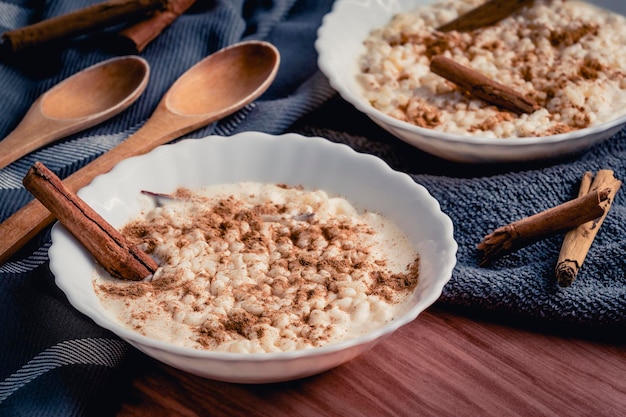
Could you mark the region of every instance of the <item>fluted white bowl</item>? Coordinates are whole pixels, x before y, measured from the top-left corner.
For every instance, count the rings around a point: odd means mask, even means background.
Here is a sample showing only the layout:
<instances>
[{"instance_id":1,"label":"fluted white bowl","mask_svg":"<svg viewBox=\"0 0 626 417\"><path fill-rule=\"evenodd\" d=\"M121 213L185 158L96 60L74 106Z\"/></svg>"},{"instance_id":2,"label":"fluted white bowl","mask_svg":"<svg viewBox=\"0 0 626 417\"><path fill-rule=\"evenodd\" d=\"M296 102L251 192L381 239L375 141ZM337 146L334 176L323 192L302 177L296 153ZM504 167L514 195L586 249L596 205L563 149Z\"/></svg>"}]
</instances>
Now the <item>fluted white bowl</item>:
<instances>
[{"instance_id":1,"label":"fluted white bowl","mask_svg":"<svg viewBox=\"0 0 626 417\"><path fill-rule=\"evenodd\" d=\"M380 126L400 139L426 152L448 160L466 163L489 163L529 161L557 157L581 151L614 135L626 125L626 115L600 125L566 133L542 137L510 138L504 139L457 135L420 127L391 117L373 107L364 96L356 77L359 71L358 59L365 51L364 41L373 29L386 25L395 14L412 10L420 6L432 3L437 0L336 0L332 9L324 18L318 32L315 47L318 53L318 66L341 97L365 114ZM626 15L626 3L612 0L589 0L588 2Z\"/></svg>"},{"instance_id":2,"label":"fluted white bowl","mask_svg":"<svg viewBox=\"0 0 626 417\"><path fill-rule=\"evenodd\" d=\"M124 160L108 173L97 177L92 183L79 191L78 195L115 227L120 227L138 214L142 207L140 190L168 193L180 186L199 188L213 184L246 181L282 183L320 189L345 197L357 207L386 215L405 231L420 254L420 277L418 286L410 297L410 305L403 314L384 326L360 337L323 347L279 353L250 354L207 351L180 347L144 336L121 325L100 303L92 284L95 268L94 260L61 224L55 224L52 231L52 245L49 251L51 270L58 285L75 308L151 357L177 368L205 377L225 381L245 383L260 383L284 381L312 375L342 364L369 349L399 328L411 322L425 309L438 299L455 266L457 245L454 239L452 222L440 209L439 203L420 185L407 175L393 170L381 160L371 155L357 153L347 146L317 137L305 137L294 134L273 136L257 132L244 132L231 137L212 136L200 139L187 139L174 144L161 146L148 154Z\"/></svg>"}]
</instances>

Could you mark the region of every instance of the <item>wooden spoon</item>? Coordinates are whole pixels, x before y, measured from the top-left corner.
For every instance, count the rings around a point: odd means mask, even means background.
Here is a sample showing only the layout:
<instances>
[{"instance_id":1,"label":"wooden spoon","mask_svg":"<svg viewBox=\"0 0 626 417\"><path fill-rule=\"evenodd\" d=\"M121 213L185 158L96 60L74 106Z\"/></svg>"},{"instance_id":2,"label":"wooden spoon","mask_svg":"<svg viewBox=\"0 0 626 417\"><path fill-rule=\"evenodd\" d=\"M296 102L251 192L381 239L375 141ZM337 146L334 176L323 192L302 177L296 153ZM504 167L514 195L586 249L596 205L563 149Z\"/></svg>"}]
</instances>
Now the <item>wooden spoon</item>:
<instances>
[{"instance_id":1,"label":"wooden spoon","mask_svg":"<svg viewBox=\"0 0 626 417\"><path fill-rule=\"evenodd\" d=\"M123 159L148 152L156 147L226 116L243 107L257 98L269 87L275 77L280 61L279 51L271 44L259 41L247 41L225 48L199 62L179 78L164 96L151 117L137 132L115 147L65 179L64 183L69 189L76 191L90 183L97 175L107 172ZM0 226L0 263L4 262L37 233L55 219L38 200L33 200L6 220Z\"/></svg>"},{"instance_id":2,"label":"wooden spoon","mask_svg":"<svg viewBox=\"0 0 626 417\"><path fill-rule=\"evenodd\" d=\"M74 133L95 125L119 113L136 101L146 88L149 76L149 65L144 59L136 56L127 56L107 60L82 70L61 82L43 94L33 103L21 122L11 133L0 142L0 169L27 154L43 146Z\"/></svg>"}]
</instances>

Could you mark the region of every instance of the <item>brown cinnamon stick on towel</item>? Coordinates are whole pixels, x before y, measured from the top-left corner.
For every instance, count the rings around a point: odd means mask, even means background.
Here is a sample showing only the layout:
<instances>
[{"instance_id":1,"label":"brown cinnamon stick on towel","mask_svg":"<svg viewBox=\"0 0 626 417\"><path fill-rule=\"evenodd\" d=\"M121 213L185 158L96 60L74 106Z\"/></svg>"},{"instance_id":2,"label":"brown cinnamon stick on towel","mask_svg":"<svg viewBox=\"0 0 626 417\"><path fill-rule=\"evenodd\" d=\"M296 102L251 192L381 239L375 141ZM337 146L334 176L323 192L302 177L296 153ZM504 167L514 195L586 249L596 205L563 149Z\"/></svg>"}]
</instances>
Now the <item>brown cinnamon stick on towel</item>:
<instances>
[{"instance_id":1,"label":"brown cinnamon stick on towel","mask_svg":"<svg viewBox=\"0 0 626 417\"><path fill-rule=\"evenodd\" d=\"M613 198L618 191L622 182L615 178L612 170L599 170L592 182L593 173L589 172L585 173L581 182L579 190L579 196L583 196L591 192L608 187L612 190L608 197L603 203L604 209L604 214L599 218L585 223L566 233L557 262L555 273L557 280L559 286L564 287L570 286L577 276L580 270L588 252L612 204Z\"/></svg>"},{"instance_id":2,"label":"brown cinnamon stick on towel","mask_svg":"<svg viewBox=\"0 0 626 417\"><path fill-rule=\"evenodd\" d=\"M96 4L62 15L55 17L21 28L6 32L1 36L3 50L13 53L32 47L85 34L112 25L125 22L142 16L148 13L165 7L167 0L109 0L104 2Z\"/></svg>"},{"instance_id":3,"label":"brown cinnamon stick on towel","mask_svg":"<svg viewBox=\"0 0 626 417\"><path fill-rule=\"evenodd\" d=\"M166 28L171 25L174 21L194 4L196 0L169 0L166 8L153 14L150 18L135 24L117 33L121 44L120 49L126 53L139 53Z\"/></svg>"},{"instance_id":4,"label":"brown cinnamon stick on towel","mask_svg":"<svg viewBox=\"0 0 626 417\"><path fill-rule=\"evenodd\" d=\"M518 114L525 113L531 113L540 108L538 104L531 99L518 93L512 89L497 82L472 69L462 65L451 59L438 54L431 59L430 69L435 73L452 82L465 91L472 95L489 103Z\"/></svg>"},{"instance_id":5,"label":"brown cinnamon stick on towel","mask_svg":"<svg viewBox=\"0 0 626 417\"><path fill-rule=\"evenodd\" d=\"M591 192L583 196L499 228L487 235L477 247L482 253L482 259L478 262L482 267L498 257L516 250L551 235L569 230L589 221L600 218L605 212L605 208L602 203L607 200L614 190L610 188L605 188Z\"/></svg>"},{"instance_id":6,"label":"brown cinnamon stick on towel","mask_svg":"<svg viewBox=\"0 0 626 417\"><path fill-rule=\"evenodd\" d=\"M494 24L504 19L513 14L525 6L532 4L534 0L491 0L477 7L449 22L437 28L438 31L447 32L455 30L460 32L469 31Z\"/></svg>"},{"instance_id":7,"label":"brown cinnamon stick on towel","mask_svg":"<svg viewBox=\"0 0 626 417\"><path fill-rule=\"evenodd\" d=\"M57 218L79 241L94 257L99 264L114 277L131 280L141 280L153 274L158 266L154 260L130 242L116 229L107 222L79 197L65 186L59 178L41 163L37 161L28 172L23 181L25 187L51 211Z\"/></svg>"}]
</instances>

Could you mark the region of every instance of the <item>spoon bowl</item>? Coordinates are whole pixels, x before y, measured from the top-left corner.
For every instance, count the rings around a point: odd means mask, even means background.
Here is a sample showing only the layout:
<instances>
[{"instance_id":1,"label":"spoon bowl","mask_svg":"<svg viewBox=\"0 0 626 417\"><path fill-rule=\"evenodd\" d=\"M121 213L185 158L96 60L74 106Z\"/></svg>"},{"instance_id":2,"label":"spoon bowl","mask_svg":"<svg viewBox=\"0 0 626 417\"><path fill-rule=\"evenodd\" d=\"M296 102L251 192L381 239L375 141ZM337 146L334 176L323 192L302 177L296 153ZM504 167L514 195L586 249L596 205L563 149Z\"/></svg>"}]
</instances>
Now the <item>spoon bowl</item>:
<instances>
[{"instance_id":1,"label":"spoon bowl","mask_svg":"<svg viewBox=\"0 0 626 417\"><path fill-rule=\"evenodd\" d=\"M93 162L105 161L108 165L98 168L98 174L109 170L123 158L142 154L185 134L207 125L235 112L256 99L268 88L275 78L280 62L280 53L272 43L260 41L245 41L224 48L205 58L193 66L175 81L163 97L152 115L138 131L114 149L114 159L106 155Z\"/></svg>"},{"instance_id":2,"label":"spoon bowl","mask_svg":"<svg viewBox=\"0 0 626 417\"><path fill-rule=\"evenodd\" d=\"M18 126L0 142L0 169L34 150L67 136L95 125L114 116L124 110L137 100L147 86L150 71L148 63L142 58L135 56L125 56L106 60L80 71L59 83L43 94L34 102Z\"/></svg>"},{"instance_id":3,"label":"spoon bowl","mask_svg":"<svg viewBox=\"0 0 626 417\"><path fill-rule=\"evenodd\" d=\"M149 73L149 65L143 58L131 56L108 60L82 71L75 76L69 78L46 93L42 96L41 108L42 114L50 118L63 119L85 119L101 121L126 108L137 98L147 85Z\"/></svg>"},{"instance_id":4,"label":"spoon bowl","mask_svg":"<svg viewBox=\"0 0 626 417\"><path fill-rule=\"evenodd\" d=\"M180 115L211 115L218 118L231 113L249 103L251 96L257 96L265 90L273 80L278 67L279 55L275 48L271 45L254 42L249 42L220 51L218 56L203 60L187 71L184 76L175 82L167 93L165 105L169 110ZM206 76L210 72L211 76Z\"/></svg>"},{"instance_id":5,"label":"spoon bowl","mask_svg":"<svg viewBox=\"0 0 626 417\"><path fill-rule=\"evenodd\" d=\"M164 95L152 115L141 128L123 142L64 179L65 185L74 192L90 183L98 175L110 171L118 162L129 157L147 153L156 147L235 112L256 99L269 87L276 75L280 62L280 56L276 47L269 43L261 41L248 41L229 46L207 57L192 67L177 80ZM38 200L33 200L0 224L0 263L5 261L40 231L55 219Z\"/></svg>"}]
</instances>

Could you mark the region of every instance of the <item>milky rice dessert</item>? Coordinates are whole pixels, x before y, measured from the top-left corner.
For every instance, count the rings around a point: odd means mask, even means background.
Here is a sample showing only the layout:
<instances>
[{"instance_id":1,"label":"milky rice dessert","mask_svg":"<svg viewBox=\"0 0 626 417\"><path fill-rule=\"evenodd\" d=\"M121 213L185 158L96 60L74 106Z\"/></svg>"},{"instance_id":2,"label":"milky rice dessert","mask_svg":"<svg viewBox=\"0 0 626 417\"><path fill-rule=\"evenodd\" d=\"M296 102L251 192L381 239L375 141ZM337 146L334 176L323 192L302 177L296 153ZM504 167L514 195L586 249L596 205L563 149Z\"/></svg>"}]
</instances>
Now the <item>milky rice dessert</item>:
<instances>
[{"instance_id":1,"label":"milky rice dessert","mask_svg":"<svg viewBox=\"0 0 626 417\"><path fill-rule=\"evenodd\" d=\"M114 279L99 271L94 278L94 288L104 307L115 315L122 324L146 336L189 348L246 353L286 351L316 347L359 336L392 320L404 307L404 302L417 286L419 271L419 256L405 235L387 218L372 212L359 213L346 199L329 196L326 192L282 185L246 182L236 184L212 186L198 190L180 189L170 196L156 198L157 204L123 227L122 233L159 261L160 266L153 276L139 282Z\"/></svg>"},{"instance_id":2,"label":"milky rice dessert","mask_svg":"<svg viewBox=\"0 0 626 417\"><path fill-rule=\"evenodd\" d=\"M567 132L604 123L626 113L626 18L584 2L569 0L538 0L496 24L465 33L454 31L443 33L435 29L485 2L485 0L440 0L409 12L396 15L387 26L372 31L365 41L366 52L360 57L358 79L366 99L377 109L393 117L422 127L455 134L498 138L543 136ZM429 70L430 58L441 54L471 68L537 102L541 108L530 114L516 115L464 94L450 82Z\"/></svg>"}]
</instances>

